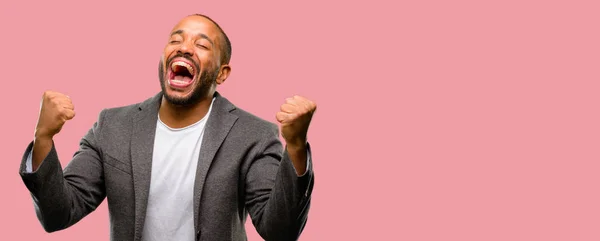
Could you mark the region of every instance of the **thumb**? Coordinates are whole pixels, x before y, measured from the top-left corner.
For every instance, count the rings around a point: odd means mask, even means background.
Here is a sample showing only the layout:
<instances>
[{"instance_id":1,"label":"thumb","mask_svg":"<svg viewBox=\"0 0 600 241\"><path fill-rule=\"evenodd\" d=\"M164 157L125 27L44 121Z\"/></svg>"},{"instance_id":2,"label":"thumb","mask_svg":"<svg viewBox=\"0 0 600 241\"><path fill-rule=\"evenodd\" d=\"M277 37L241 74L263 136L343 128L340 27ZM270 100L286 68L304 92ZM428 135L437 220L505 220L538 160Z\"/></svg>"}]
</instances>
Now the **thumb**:
<instances>
[{"instance_id":1,"label":"thumb","mask_svg":"<svg viewBox=\"0 0 600 241\"><path fill-rule=\"evenodd\" d=\"M65 116L66 120L70 120L74 118L75 116L75 111L70 109L66 109L65 112Z\"/></svg>"},{"instance_id":2,"label":"thumb","mask_svg":"<svg viewBox=\"0 0 600 241\"><path fill-rule=\"evenodd\" d=\"M277 121L281 123L282 125L284 122L287 118L287 114L282 112L278 112L276 115L276 117Z\"/></svg>"}]
</instances>

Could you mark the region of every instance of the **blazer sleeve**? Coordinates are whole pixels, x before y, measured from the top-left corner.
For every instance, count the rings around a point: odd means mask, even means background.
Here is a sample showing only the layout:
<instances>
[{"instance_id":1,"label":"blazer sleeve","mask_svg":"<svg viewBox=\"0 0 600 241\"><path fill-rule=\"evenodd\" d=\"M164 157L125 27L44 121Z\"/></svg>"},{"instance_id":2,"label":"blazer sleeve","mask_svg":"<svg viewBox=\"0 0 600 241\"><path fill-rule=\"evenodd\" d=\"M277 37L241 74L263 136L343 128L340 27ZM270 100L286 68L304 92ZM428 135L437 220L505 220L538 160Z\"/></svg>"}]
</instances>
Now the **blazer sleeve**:
<instances>
[{"instance_id":1,"label":"blazer sleeve","mask_svg":"<svg viewBox=\"0 0 600 241\"><path fill-rule=\"evenodd\" d=\"M98 147L98 133L100 129L102 116L101 112L99 119L81 140L79 148L63 172L54 144L50 151L36 171L32 172L27 171L26 163L29 155L33 148L33 142L30 143L26 150L21 163L19 173L33 200L36 214L45 231L52 232L68 228L96 209L105 197L103 166L101 162L101 153Z\"/></svg>"},{"instance_id":2,"label":"blazer sleeve","mask_svg":"<svg viewBox=\"0 0 600 241\"><path fill-rule=\"evenodd\" d=\"M307 156L308 168L304 175L298 176L291 160L280 142L278 129L275 125L268 136L263 139L261 151L255 158L248 171L245 188L246 194L246 205L256 230L264 240L297 240L305 227L307 221L314 181L313 166L309 143L307 146L308 150Z\"/></svg>"}]
</instances>

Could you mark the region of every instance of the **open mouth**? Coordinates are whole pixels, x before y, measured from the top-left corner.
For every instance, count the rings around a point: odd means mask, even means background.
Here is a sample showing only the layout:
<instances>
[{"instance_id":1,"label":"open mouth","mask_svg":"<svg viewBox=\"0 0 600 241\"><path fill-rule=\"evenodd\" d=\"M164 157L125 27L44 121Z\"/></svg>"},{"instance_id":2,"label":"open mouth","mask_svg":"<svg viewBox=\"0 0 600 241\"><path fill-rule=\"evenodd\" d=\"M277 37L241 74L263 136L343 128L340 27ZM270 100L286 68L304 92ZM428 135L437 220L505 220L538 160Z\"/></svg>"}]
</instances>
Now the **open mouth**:
<instances>
[{"instance_id":1,"label":"open mouth","mask_svg":"<svg viewBox=\"0 0 600 241\"><path fill-rule=\"evenodd\" d=\"M168 74L169 84L174 87L183 88L188 86L192 84L194 80L195 74L195 70L192 64L187 61L183 59L176 59L171 63Z\"/></svg>"}]
</instances>

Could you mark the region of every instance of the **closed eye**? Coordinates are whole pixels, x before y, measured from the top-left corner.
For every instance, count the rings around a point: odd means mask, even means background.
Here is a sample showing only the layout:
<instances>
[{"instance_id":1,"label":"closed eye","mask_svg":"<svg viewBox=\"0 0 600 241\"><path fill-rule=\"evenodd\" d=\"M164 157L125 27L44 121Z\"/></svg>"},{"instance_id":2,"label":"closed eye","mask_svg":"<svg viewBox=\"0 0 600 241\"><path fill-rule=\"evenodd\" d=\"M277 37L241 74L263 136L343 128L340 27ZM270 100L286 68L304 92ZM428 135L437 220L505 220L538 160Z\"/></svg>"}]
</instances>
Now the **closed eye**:
<instances>
[{"instance_id":1,"label":"closed eye","mask_svg":"<svg viewBox=\"0 0 600 241\"><path fill-rule=\"evenodd\" d=\"M198 44L196 46L200 48L207 49L209 48L204 45Z\"/></svg>"},{"instance_id":2,"label":"closed eye","mask_svg":"<svg viewBox=\"0 0 600 241\"><path fill-rule=\"evenodd\" d=\"M176 44L180 42L181 41L175 40L170 41L171 44Z\"/></svg>"}]
</instances>

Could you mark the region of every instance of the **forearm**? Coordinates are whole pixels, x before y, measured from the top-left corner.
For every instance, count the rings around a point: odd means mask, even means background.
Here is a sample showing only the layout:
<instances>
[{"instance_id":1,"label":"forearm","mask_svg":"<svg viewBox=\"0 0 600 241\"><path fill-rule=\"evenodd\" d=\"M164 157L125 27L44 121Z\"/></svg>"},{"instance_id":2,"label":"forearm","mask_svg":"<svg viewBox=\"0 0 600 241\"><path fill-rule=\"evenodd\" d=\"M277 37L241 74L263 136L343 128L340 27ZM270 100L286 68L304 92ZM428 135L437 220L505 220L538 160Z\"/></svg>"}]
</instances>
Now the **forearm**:
<instances>
[{"instance_id":1,"label":"forearm","mask_svg":"<svg viewBox=\"0 0 600 241\"><path fill-rule=\"evenodd\" d=\"M310 151L305 150L305 166L296 168L288 151L284 152L283 157L274 176L274 184L270 191L267 195L262 195L256 199L254 204L261 208L252 209L254 218L254 223L258 231L265 240L296 240L302 231L306 223L310 204L310 195L314 184L312 168L310 164ZM302 170L295 170L300 169L306 170L301 175L297 174ZM306 163L309 163L307 169Z\"/></svg>"},{"instance_id":2,"label":"forearm","mask_svg":"<svg viewBox=\"0 0 600 241\"><path fill-rule=\"evenodd\" d=\"M63 171L52 143L50 141L50 148L40 160L36 166L35 162L36 156L40 154L40 149L35 150L35 142L26 150L32 154L31 162L35 172L28 172L22 169L21 175L24 182L31 194L34 201L36 214L44 229L48 232L58 231L69 226L70 213L72 204L68 187L63 177Z\"/></svg>"},{"instance_id":3,"label":"forearm","mask_svg":"<svg viewBox=\"0 0 600 241\"><path fill-rule=\"evenodd\" d=\"M103 169L99 154L89 140L93 140L92 130L82 141L79 149L67 167L63 170L55 148L52 141L49 150L39 163L35 172L27 172L26 158L31 154L32 163L34 158L34 143L30 143L23 158L20 174L32 196L36 207L36 213L42 225L47 232L52 232L67 228L72 225L91 212L101 203L105 196Z\"/></svg>"},{"instance_id":4,"label":"forearm","mask_svg":"<svg viewBox=\"0 0 600 241\"><path fill-rule=\"evenodd\" d=\"M51 150L53 146L53 142L52 137L36 136L34 139L34 143L32 153L32 171L35 172L49 153Z\"/></svg>"},{"instance_id":5,"label":"forearm","mask_svg":"<svg viewBox=\"0 0 600 241\"><path fill-rule=\"evenodd\" d=\"M291 144L286 146L286 149L289 157L292 162L293 165L297 175L301 176L305 174L307 170L307 153L308 155L307 146L305 142L304 144L300 145L293 145Z\"/></svg>"}]
</instances>

